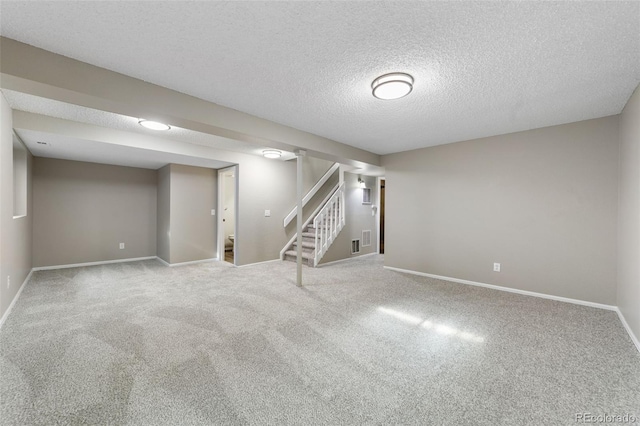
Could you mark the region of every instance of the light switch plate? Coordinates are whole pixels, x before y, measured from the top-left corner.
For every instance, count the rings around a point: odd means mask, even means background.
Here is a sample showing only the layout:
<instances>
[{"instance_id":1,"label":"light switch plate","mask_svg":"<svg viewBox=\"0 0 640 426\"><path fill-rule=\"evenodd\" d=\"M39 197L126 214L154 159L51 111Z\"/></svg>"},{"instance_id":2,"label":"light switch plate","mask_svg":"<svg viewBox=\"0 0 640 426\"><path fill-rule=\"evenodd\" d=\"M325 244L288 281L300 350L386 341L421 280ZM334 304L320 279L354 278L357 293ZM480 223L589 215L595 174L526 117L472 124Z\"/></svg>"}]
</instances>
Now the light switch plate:
<instances>
[{"instance_id":1,"label":"light switch plate","mask_svg":"<svg viewBox=\"0 0 640 426\"><path fill-rule=\"evenodd\" d=\"M265 210L264 215L266 217L270 217L271 215L271 211L269 210Z\"/></svg>"}]
</instances>

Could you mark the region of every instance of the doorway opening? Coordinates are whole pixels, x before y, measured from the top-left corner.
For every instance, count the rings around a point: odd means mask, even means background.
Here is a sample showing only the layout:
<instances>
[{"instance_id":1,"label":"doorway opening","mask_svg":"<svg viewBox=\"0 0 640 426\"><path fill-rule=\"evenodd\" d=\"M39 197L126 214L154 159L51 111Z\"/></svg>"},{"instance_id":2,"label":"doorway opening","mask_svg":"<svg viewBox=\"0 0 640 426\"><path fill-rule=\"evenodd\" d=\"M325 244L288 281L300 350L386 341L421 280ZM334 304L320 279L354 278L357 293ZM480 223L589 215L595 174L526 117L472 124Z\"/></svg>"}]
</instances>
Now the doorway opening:
<instances>
[{"instance_id":1,"label":"doorway opening","mask_svg":"<svg viewBox=\"0 0 640 426\"><path fill-rule=\"evenodd\" d=\"M385 179L380 179L380 186L379 195L380 193L379 202L380 203L379 210L379 224L380 222L379 231L379 253L384 254L385 218Z\"/></svg>"},{"instance_id":2,"label":"doorway opening","mask_svg":"<svg viewBox=\"0 0 640 426\"><path fill-rule=\"evenodd\" d=\"M219 211L218 216L218 251L220 260L228 262L235 265L237 257L237 210L238 201L237 192L237 181L238 173L237 166L233 166L218 171L218 207Z\"/></svg>"}]
</instances>

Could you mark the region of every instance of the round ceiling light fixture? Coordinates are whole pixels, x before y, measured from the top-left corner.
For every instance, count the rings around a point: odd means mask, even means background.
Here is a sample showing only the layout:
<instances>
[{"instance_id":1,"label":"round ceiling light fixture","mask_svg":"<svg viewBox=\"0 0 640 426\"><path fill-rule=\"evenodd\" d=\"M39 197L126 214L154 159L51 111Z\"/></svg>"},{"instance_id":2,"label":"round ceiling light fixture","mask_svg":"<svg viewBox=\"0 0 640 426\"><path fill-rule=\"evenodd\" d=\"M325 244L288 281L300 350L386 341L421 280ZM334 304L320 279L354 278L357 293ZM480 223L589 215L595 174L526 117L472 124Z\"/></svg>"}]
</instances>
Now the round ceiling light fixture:
<instances>
[{"instance_id":1,"label":"round ceiling light fixture","mask_svg":"<svg viewBox=\"0 0 640 426\"><path fill-rule=\"evenodd\" d=\"M375 79L372 83L372 93L374 97L385 100L388 100L401 98L407 95L412 91L414 80L410 74L396 72L398 73L391 73L383 75Z\"/></svg>"},{"instance_id":2,"label":"round ceiling light fixture","mask_svg":"<svg viewBox=\"0 0 640 426\"><path fill-rule=\"evenodd\" d=\"M171 128L169 125L162 123L154 121L142 119L139 119L138 124L139 124L144 127L152 130L156 130L163 131L170 130Z\"/></svg>"},{"instance_id":3,"label":"round ceiling light fixture","mask_svg":"<svg viewBox=\"0 0 640 426\"><path fill-rule=\"evenodd\" d=\"M274 159L280 158L282 156L282 152L281 151L269 149L270 150L265 150L263 151L263 155L265 158Z\"/></svg>"}]
</instances>

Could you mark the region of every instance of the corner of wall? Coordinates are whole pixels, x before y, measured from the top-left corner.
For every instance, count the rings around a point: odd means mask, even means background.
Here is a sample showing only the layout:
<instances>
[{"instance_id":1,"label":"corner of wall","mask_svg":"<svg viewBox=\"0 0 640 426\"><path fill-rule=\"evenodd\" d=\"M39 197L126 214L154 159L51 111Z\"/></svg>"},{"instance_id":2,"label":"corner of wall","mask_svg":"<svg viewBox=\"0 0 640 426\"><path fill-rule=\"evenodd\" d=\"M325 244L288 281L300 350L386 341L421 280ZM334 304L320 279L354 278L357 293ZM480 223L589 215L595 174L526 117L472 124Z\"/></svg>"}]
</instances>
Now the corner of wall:
<instances>
[{"instance_id":1,"label":"corner of wall","mask_svg":"<svg viewBox=\"0 0 640 426\"><path fill-rule=\"evenodd\" d=\"M0 317L4 318L15 301L31 273L32 265L32 238L33 204L32 192L33 170L33 158L27 149L27 215L19 218L13 218L13 125L12 110L2 94L0 101L0 195L1 202L0 210Z\"/></svg>"},{"instance_id":2,"label":"corner of wall","mask_svg":"<svg viewBox=\"0 0 640 426\"><path fill-rule=\"evenodd\" d=\"M619 155L618 210L617 285L617 303L620 317L636 346L640 349L640 264L638 260L640 256L640 193L640 84L631 96L624 108L619 118Z\"/></svg>"}]
</instances>

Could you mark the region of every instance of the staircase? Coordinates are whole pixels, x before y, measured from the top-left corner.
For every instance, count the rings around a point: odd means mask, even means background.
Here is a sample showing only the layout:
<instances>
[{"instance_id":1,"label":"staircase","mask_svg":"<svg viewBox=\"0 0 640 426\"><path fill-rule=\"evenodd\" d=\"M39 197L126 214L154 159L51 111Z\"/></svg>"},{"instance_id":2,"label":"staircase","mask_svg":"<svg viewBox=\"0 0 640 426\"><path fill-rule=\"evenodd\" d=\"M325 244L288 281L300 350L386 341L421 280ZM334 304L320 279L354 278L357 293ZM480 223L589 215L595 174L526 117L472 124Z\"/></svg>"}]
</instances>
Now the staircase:
<instances>
[{"instance_id":1,"label":"staircase","mask_svg":"<svg viewBox=\"0 0 640 426\"><path fill-rule=\"evenodd\" d=\"M312 215L303 226L302 239L302 255L303 263L314 268L319 262L333 242L344 226L345 222L344 199L344 183L342 183L316 215ZM283 254L283 260L297 262L297 234Z\"/></svg>"},{"instance_id":2,"label":"staircase","mask_svg":"<svg viewBox=\"0 0 640 426\"><path fill-rule=\"evenodd\" d=\"M314 268L316 250L315 239L315 229L312 224L303 229L302 238L302 253L303 263ZM297 241L295 241L285 253L284 260L296 262L297 260Z\"/></svg>"}]
</instances>

